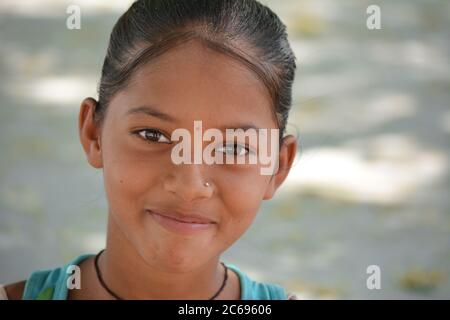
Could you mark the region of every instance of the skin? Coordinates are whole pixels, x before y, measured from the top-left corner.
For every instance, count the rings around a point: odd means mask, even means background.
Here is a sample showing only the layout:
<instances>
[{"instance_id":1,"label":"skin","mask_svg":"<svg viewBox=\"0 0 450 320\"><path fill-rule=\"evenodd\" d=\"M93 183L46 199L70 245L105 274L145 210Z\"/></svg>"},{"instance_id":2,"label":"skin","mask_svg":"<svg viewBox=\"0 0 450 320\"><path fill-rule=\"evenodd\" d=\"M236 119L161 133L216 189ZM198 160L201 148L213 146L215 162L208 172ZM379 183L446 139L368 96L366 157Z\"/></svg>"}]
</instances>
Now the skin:
<instances>
[{"instance_id":1,"label":"skin","mask_svg":"<svg viewBox=\"0 0 450 320\"><path fill-rule=\"evenodd\" d=\"M193 120L202 120L203 132L209 128L237 128L250 123L261 128L277 129L277 124L271 109L271 100L266 88L254 73L230 57L206 48L195 40L171 49L155 60L139 68L127 87L112 98L103 122L99 125L92 120L96 101L88 97L82 102L79 115L79 137L90 166L103 170L104 184L109 207L106 251L100 256L99 265L105 281L114 292L127 299L208 299L216 293L223 281L224 269L219 263L221 254L243 235L254 219L263 200L271 199L288 174L296 153L296 139L292 136L285 137L279 151L279 170L274 176L260 175L260 164L229 164L221 165L193 164L175 165L170 157L173 144L145 141L143 137L133 132L156 127L169 137L176 128L185 128L193 134ZM194 212L213 219L216 223L209 229L188 237L161 227L146 210L150 208ZM100 285L96 277L92 258L80 263L82 290L70 290L69 299L108 299L112 298ZM236 274L229 269L229 279L223 291L216 299L240 299L240 284ZM150 105L159 112L169 116L170 120L141 113L126 115L129 110L142 105ZM210 187L205 187L204 181L210 182Z\"/></svg>"}]
</instances>

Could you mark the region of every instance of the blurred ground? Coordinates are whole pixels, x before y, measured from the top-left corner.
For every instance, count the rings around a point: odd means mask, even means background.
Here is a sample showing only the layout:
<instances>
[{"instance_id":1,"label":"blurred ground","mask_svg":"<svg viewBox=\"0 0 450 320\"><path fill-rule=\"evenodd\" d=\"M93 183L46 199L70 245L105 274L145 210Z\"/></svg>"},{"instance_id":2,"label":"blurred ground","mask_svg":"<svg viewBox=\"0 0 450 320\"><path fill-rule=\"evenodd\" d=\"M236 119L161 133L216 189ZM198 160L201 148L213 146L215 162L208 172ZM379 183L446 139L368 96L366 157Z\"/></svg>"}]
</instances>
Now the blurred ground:
<instances>
[{"instance_id":1,"label":"blurred ground","mask_svg":"<svg viewBox=\"0 0 450 320\"><path fill-rule=\"evenodd\" d=\"M301 151L291 175L274 200L265 203L255 223L244 237L227 252L224 259L236 264L257 279L279 283L303 297L320 298L427 298L450 298L450 205L449 194L450 106L450 3L445 0L424 1L297 0L265 1L287 24L299 65L290 129L299 133ZM83 97L95 94L110 30L129 2L91 1L20 1L2 0L0 7L0 284L23 279L34 269L57 266L81 253L95 252L104 245L106 210L101 171L96 171L87 164L78 139L77 122L79 104ZM82 11L82 30L69 30L65 28L66 9L69 4L80 4ZM382 11L382 30L366 30L366 9L369 4L378 4ZM373 264L381 266L382 290L367 290L366 285L366 267Z\"/></svg>"}]
</instances>

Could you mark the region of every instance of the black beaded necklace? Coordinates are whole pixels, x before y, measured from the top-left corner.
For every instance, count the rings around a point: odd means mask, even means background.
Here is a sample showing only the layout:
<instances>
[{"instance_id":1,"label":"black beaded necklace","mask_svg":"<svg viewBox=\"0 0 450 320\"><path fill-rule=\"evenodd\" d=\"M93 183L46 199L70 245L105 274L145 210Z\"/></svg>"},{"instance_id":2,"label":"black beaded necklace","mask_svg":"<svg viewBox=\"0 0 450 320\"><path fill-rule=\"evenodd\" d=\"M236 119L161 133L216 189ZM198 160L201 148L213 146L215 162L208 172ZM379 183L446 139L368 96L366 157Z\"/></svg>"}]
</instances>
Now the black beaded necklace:
<instances>
[{"instance_id":1,"label":"black beaded necklace","mask_svg":"<svg viewBox=\"0 0 450 320\"><path fill-rule=\"evenodd\" d=\"M95 260L94 261L97 277L102 287L112 296L116 299L119 300L124 300L123 298L119 296L110 289L106 284L101 274L98 264L98 260L101 254L103 253L104 249L103 249L95 256ZM225 270L224 279L222 284L220 288L217 292L217 293L212 296L209 300L214 300L222 291L226 284L228 276L228 269L226 265L222 262L220 262L224 268Z\"/></svg>"}]
</instances>

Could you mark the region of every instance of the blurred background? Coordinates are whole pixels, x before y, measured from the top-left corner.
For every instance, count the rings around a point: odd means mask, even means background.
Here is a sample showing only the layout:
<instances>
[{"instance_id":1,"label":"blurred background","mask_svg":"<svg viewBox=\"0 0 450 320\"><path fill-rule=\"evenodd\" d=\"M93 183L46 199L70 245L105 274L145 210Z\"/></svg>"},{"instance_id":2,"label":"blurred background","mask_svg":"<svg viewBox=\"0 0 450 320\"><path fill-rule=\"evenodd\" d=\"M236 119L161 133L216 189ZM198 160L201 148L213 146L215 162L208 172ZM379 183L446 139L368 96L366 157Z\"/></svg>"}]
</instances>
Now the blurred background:
<instances>
[{"instance_id":1,"label":"blurred background","mask_svg":"<svg viewBox=\"0 0 450 320\"><path fill-rule=\"evenodd\" d=\"M288 26L289 35L298 60L298 68L289 128L298 132L300 151L288 180L273 200L265 203L250 230L225 253L224 260L237 265L256 280L279 283L302 298L325 299L375 299L416 298L433 299L450 298L450 195L449 162L450 140L450 2L446 0L374 0L274 0L261 2L272 8ZM110 31L115 22L132 1L68 0L1 0L0 5L0 283L8 283L25 279L33 270L57 267L83 253L94 253L104 246L107 208L103 187L102 172L89 166L78 139L77 117L81 100L87 96L95 96ZM66 28L67 8L71 3L81 7L81 30L70 30ZM381 7L381 30L368 30L366 9L371 3ZM381 271L381 290L369 290L366 285L368 265L378 265Z\"/></svg>"}]
</instances>

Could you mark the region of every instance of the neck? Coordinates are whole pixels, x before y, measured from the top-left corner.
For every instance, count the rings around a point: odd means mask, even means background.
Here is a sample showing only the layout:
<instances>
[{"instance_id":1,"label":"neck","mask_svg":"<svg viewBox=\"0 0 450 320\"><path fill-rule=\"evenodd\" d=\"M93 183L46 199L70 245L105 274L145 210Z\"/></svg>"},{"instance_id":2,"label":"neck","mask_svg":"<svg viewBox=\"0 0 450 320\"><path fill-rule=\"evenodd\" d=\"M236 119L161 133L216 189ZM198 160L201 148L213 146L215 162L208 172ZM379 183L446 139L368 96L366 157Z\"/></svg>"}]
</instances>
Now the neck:
<instances>
[{"instance_id":1,"label":"neck","mask_svg":"<svg viewBox=\"0 0 450 320\"><path fill-rule=\"evenodd\" d=\"M220 265L218 256L193 269L189 268L183 269L172 268L168 271L160 267L156 258L144 259L123 233L110 215L109 216L106 248L99 259L99 267L106 285L116 294L124 299L154 299L158 300L181 299L203 300L210 299L221 287L224 277L224 268ZM215 298L221 298L222 293Z\"/></svg>"}]
</instances>

